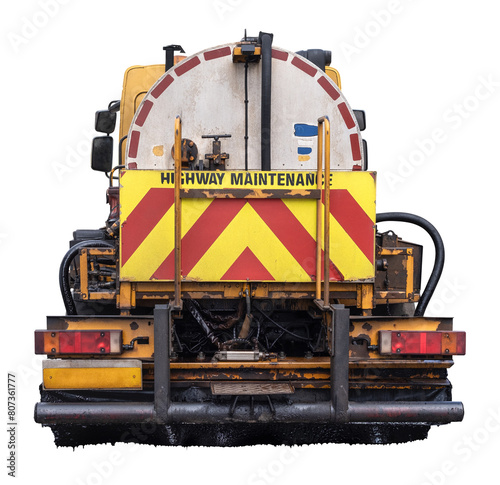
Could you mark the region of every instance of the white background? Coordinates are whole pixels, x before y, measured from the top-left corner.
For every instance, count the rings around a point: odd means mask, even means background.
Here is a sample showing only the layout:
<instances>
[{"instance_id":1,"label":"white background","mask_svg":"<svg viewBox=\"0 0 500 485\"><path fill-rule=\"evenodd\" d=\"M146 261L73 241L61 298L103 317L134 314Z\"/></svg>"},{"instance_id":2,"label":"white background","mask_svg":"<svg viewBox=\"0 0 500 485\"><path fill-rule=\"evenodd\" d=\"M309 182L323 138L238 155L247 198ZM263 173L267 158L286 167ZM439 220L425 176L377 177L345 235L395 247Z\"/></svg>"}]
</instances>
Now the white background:
<instances>
[{"instance_id":1,"label":"white background","mask_svg":"<svg viewBox=\"0 0 500 485\"><path fill-rule=\"evenodd\" d=\"M500 84L498 16L491 1L414 0L334 1L187 0L183 2L67 0L27 0L4 3L1 22L2 75L1 162L0 268L2 375L0 422L7 422L7 371L15 372L18 382L18 483L56 484L145 483L151 481L183 483L303 483L440 484L496 483L500 432L500 399L497 384L498 319L497 292L499 266L497 246L499 161L497 135ZM275 33L274 44L289 50L320 48L333 50L332 63L342 74L343 91L353 108L366 110L370 169L378 171L378 211L407 211L426 217L439 229L447 247L447 264L428 315L455 316L455 328L468 331L468 351L450 371L455 399L464 401L466 412L464 422L432 429L427 441L391 446L318 445L298 448L260 447L233 449L174 448L126 445L81 447L75 450L55 447L50 430L32 422L40 378L39 359L33 357L33 330L45 327L45 316L65 311L58 290L58 267L74 228L100 228L107 215L104 175L90 171L89 152L95 110L106 108L109 101L120 98L123 71L131 65L164 62L163 45L180 43L189 55L208 47L241 39L245 27L252 36L261 30ZM392 227L405 238L425 244L426 276L433 258L431 239L410 227ZM3 425L0 438L1 475L7 477L7 427Z\"/></svg>"}]
</instances>

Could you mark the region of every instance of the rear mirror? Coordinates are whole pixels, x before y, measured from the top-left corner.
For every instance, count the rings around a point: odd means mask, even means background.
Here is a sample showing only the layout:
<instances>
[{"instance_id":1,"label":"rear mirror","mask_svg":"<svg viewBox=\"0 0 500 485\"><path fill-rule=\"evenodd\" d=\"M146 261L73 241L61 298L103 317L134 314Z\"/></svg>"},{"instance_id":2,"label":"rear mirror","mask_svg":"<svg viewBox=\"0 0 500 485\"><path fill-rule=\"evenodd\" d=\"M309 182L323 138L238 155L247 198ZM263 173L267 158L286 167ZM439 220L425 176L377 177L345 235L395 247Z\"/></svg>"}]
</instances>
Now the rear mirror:
<instances>
[{"instance_id":1,"label":"rear mirror","mask_svg":"<svg viewBox=\"0 0 500 485\"><path fill-rule=\"evenodd\" d=\"M103 136L101 137L95 137L92 144L91 167L94 170L104 172L110 172L112 168L113 148L113 138L109 136Z\"/></svg>"},{"instance_id":2,"label":"rear mirror","mask_svg":"<svg viewBox=\"0 0 500 485\"><path fill-rule=\"evenodd\" d=\"M360 131L364 131L366 128L366 119L365 112L362 110L353 110L359 127Z\"/></svg>"},{"instance_id":3,"label":"rear mirror","mask_svg":"<svg viewBox=\"0 0 500 485\"><path fill-rule=\"evenodd\" d=\"M97 111L95 117L95 130L99 132L108 134L112 133L115 129L116 123L116 119L117 117L116 112L112 112L108 110L104 110L100 111Z\"/></svg>"}]
</instances>

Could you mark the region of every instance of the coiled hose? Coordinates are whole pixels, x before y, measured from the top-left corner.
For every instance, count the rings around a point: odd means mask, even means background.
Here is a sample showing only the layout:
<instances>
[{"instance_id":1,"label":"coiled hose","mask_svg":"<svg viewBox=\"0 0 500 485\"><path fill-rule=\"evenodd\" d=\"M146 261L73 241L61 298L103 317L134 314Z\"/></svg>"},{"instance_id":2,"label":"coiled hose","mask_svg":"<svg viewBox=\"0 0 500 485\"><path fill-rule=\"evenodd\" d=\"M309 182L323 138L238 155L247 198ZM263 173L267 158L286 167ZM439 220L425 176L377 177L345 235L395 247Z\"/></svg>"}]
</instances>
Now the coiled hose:
<instances>
[{"instance_id":1,"label":"coiled hose","mask_svg":"<svg viewBox=\"0 0 500 485\"><path fill-rule=\"evenodd\" d=\"M433 268L425 289L420 298L414 314L416 316L423 316L430 300L437 286L443 270L445 258L445 248L441 236L435 227L425 219L419 216L410 213L398 212L381 213L376 215L376 223L390 221L411 223L424 229L429 235L434 243L435 251L435 259Z\"/></svg>"},{"instance_id":2,"label":"coiled hose","mask_svg":"<svg viewBox=\"0 0 500 485\"><path fill-rule=\"evenodd\" d=\"M79 250L86 247L115 247L112 243L104 241L93 240L91 241L83 241L76 244L66 253L61 263L59 273L59 284L61 293L66 310L66 315L77 315L76 307L71 290L69 280L69 269L74 259L78 254Z\"/></svg>"}]
</instances>

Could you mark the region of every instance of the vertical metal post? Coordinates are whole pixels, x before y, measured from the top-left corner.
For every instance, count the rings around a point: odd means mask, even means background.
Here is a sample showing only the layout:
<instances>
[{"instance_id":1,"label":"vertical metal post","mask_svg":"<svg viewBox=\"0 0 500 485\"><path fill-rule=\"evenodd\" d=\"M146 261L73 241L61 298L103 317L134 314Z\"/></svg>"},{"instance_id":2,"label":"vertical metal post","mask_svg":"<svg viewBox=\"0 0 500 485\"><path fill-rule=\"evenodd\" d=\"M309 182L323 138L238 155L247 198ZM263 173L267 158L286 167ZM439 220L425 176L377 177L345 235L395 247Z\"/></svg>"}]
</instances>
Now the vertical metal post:
<instances>
[{"instance_id":1,"label":"vertical metal post","mask_svg":"<svg viewBox=\"0 0 500 485\"><path fill-rule=\"evenodd\" d=\"M325 307L329 305L329 277L330 273L329 268L330 258L329 254L330 250L330 124L328 116L325 116L318 119L318 156L320 156L320 137L321 139L321 151L322 153L323 125L324 125L325 150L324 159L325 168L324 173L324 223L323 227L324 237L324 297L323 299Z\"/></svg>"},{"instance_id":2,"label":"vertical metal post","mask_svg":"<svg viewBox=\"0 0 500 485\"><path fill-rule=\"evenodd\" d=\"M180 116L176 116L175 124L174 163L175 161L174 172L174 205L175 213L174 224L175 228L174 249L174 309L180 309L181 307L181 225L181 200L180 196L181 184L182 154L181 156L182 140L182 125Z\"/></svg>"},{"instance_id":3,"label":"vertical metal post","mask_svg":"<svg viewBox=\"0 0 500 485\"><path fill-rule=\"evenodd\" d=\"M322 227L321 208L322 204L321 197L317 201L317 208L316 221L317 225L316 236L316 300L320 300L321 296L321 283L322 279L321 274L321 249ZM317 189L321 191L322 189L322 177L323 155L323 133L320 127L320 123L318 123L317 171Z\"/></svg>"},{"instance_id":4,"label":"vertical metal post","mask_svg":"<svg viewBox=\"0 0 500 485\"><path fill-rule=\"evenodd\" d=\"M335 420L338 422L348 422L349 384L349 326L350 322L349 315L349 310L344 308L344 305L332 305L331 310L331 317L333 337L333 355L331 356L330 371L331 399L335 414Z\"/></svg>"},{"instance_id":5,"label":"vertical metal post","mask_svg":"<svg viewBox=\"0 0 500 485\"><path fill-rule=\"evenodd\" d=\"M170 346L171 324L171 309L169 305L156 305L154 311L154 406L157 420L164 423L168 421L168 410L170 403Z\"/></svg>"}]
</instances>

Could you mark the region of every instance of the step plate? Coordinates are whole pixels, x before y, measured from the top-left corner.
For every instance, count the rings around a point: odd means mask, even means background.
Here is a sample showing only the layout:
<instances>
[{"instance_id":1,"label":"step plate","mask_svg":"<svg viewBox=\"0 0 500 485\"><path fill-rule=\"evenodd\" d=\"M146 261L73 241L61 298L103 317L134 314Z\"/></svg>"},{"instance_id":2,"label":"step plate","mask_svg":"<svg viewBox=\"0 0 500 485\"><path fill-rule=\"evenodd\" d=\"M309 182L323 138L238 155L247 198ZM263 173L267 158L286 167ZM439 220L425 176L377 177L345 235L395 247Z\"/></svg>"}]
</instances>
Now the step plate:
<instances>
[{"instance_id":1,"label":"step plate","mask_svg":"<svg viewBox=\"0 0 500 485\"><path fill-rule=\"evenodd\" d=\"M288 383L271 383L267 382L263 383L233 382L211 382L211 391L213 395L259 395L282 394L290 394L294 393L294 388Z\"/></svg>"}]
</instances>

